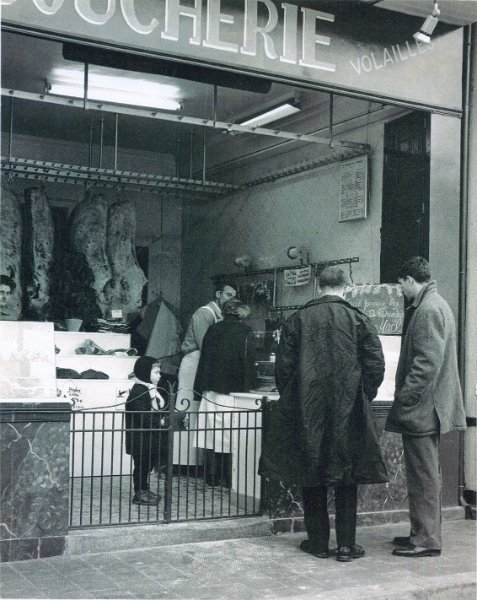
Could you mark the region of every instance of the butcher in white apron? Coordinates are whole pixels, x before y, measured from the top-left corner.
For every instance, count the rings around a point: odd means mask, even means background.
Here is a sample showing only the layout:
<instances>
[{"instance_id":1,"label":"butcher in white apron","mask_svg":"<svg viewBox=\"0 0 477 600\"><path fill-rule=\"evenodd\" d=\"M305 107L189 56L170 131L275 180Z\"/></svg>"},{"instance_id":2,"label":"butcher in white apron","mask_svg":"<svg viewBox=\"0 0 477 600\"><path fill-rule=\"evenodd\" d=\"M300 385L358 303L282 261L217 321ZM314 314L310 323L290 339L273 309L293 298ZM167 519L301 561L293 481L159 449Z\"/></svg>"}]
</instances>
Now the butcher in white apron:
<instances>
[{"instance_id":1,"label":"butcher in white apron","mask_svg":"<svg viewBox=\"0 0 477 600\"><path fill-rule=\"evenodd\" d=\"M204 336L210 326L222 320L222 306L229 300L236 296L236 289L232 283L222 282L215 287L214 300L196 310L190 320L181 349L184 355L182 359L178 375L178 389L176 401L176 409L182 412L186 411L188 415L188 425L192 430L196 425L196 416L200 403L201 398L194 391L194 383Z\"/></svg>"}]
</instances>

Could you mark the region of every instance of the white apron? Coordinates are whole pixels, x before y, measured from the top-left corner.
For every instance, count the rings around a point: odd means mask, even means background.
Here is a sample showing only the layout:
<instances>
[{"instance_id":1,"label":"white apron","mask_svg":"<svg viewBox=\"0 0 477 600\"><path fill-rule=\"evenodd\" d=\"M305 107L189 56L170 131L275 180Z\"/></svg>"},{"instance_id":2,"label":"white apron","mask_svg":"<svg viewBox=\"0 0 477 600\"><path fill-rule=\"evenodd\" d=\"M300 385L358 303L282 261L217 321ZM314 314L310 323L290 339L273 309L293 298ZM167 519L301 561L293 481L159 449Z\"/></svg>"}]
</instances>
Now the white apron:
<instances>
[{"instance_id":1,"label":"white apron","mask_svg":"<svg viewBox=\"0 0 477 600\"><path fill-rule=\"evenodd\" d=\"M199 408L199 401L193 398L199 398L194 393L193 388L195 379L200 357L200 351L196 350L184 356L181 362L178 375L178 389L176 399L176 410L184 414L189 414L189 428L193 429L196 425L196 414Z\"/></svg>"},{"instance_id":2,"label":"white apron","mask_svg":"<svg viewBox=\"0 0 477 600\"><path fill-rule=\"evenodd\" d=\"M222 394L211 391L207 391L203 393L203 397L200 404L197 425L198 426L197 443L197 447L213 450L218 453L231 453L231 438L232 416L224 412L231 412L235 410L234 404L235 398L227 394Z\"/></svg>"}]
</instances>

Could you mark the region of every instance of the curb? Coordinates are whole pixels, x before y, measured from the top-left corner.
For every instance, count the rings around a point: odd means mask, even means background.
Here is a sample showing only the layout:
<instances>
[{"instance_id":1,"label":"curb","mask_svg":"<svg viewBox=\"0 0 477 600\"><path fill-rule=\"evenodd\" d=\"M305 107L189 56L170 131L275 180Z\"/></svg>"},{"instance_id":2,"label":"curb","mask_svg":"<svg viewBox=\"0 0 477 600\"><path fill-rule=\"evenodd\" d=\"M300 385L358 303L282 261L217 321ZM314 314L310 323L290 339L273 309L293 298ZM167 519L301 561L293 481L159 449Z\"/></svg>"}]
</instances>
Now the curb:
<instances>
[{"instance_id":1,"label":"curb","mask_svg":"<svg viewBox=\"0 0 477 600\"><path fill-rule=\"evenodd\" d=\"M98 553L195 543L252 537L261 537L285 533L297 533L305 531L303 517L281 518L271 518L264 516L172 523L167 524L161 523L145 525L107 527L91 529L75 530L70 531L66 539L64 556ZM403 510L358 514L358 527L400 523L407 523L408 513ZM449 507L442 510L443 520L460 520L465 518L465 510L461 507ZM330 520L333 527L334 516Z\"/></svg>"},{"instance_id":2,"label":"curb","mask_svg":"<svg viewBox=\"0 0 477 600\"><path fill-rule=\"evenodd\" d=\"M272 521L266 517L249 517L236 519L181 522L179 523L112 527L97 529L71 531L66 540L64 556L109 552L184 544L252 537L259 537L272 535Z\"/></svg>"},{"instance_id":3,"label":"curb","mask_svg":"<svg viewBox=\"0 0 477 600\"><path fill-rule=\"evenodd\" d=\"M288 597L288 600L343 600L344 596L348 600L456 600L475 600L477 587L474 575L469 573L433 577L432 582L424 586L411 583L403 584L398 591L395 583L350 587L343 588L339 590L314 593L313 595L304 595Z\"/></svg>"}]
</instances>

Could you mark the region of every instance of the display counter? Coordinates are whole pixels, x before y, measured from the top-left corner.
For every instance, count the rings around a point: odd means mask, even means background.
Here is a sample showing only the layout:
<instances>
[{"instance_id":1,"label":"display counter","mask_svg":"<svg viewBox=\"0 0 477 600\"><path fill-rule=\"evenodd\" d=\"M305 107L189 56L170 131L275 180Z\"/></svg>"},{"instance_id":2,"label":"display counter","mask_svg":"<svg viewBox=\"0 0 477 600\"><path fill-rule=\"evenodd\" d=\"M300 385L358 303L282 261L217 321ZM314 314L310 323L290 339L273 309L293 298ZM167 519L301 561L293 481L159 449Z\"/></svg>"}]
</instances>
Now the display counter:
<instances>
[{"instance_id":1,"label":"display counter","mask_svg":"<svg viewBox=\"0 0 477 600\"><path fill-rule=\"evenodd\" d=\"M55 332L54 336L56 352L57 386L57 397L73 403L73 432L71 440L70 471L73 477L88 476L130 474L130 458L124 451L124 411L125 403L134 380L130 378L137 356L129 356L130 344L130 334L110 333L71 332ZM102 415L93 414L100 411Z\"/></svg>"},{"instance_id":2,"label":"display counter","mask_svg":"<svg viewBox=\"0 0 477 600\"><path fill-rule=\"evenodd\" d=\"M236 412L232 413L231 426L232 434L231 438L232 472L231 492L238 497L239 505L246 509L260 501L261 497L261 479L258 473L258 462L261 454L262 434L262 402L278 400L278 392L256 391L229 394L234 398L233 408Z\"/></svg>"}]
</instances>

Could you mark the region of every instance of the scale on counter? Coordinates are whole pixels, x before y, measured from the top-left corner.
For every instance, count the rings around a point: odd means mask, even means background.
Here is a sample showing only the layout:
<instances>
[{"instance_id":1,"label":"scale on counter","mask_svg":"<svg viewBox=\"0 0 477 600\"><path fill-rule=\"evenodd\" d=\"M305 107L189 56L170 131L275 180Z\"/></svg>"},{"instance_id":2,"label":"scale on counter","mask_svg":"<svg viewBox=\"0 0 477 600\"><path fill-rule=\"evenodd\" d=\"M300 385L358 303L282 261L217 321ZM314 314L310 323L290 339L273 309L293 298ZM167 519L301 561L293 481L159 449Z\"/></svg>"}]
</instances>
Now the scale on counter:
<instances>
[{"instance_id":1,"label":"scale on counter","mask_svg":"<svg viewBox=\"0 0 477 600\"><path fill-rule=\"evenodd\" d=\"M257 382L256 391L265 392L276 392L277 390L275 379L274 371L275 367L275 360L269 360L267 361L257 361L254 363L257 371Z\"/></svg>"}]
</instances>

